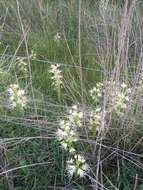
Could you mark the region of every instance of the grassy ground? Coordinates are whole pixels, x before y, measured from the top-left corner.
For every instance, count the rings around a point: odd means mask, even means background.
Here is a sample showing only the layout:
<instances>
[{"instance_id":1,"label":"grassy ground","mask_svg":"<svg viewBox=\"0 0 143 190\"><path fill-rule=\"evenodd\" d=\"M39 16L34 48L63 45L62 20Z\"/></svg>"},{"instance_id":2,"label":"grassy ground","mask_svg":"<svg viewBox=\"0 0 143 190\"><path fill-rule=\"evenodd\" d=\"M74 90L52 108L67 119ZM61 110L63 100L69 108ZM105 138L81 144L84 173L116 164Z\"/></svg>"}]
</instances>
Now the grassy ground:
<instances>
[{"instance_id":1,"label":"grassy ground","mask_svg":"<svg viewBox=\"0 0 143 190\"><path fill-rule=\"evenodd\" d=\"M122 2L109 1L108 7L100 7L100 1L81 1L81 8L80 1L69 1L61 0L57 1L45 0L31 0L27 1L19 0L8 0L6 1L0 1L0 99L0 190L37 190L64 189L71 190L78 189L85 190L92 189L96 190L100 189L119 190L143 190L143 154L142 137L143 133L142 126L142 101L143 90L142 87L138 94L136 88L139 82L142 81L142 36L143 25L142 18L142 5L140 1L131 1L129 4ZM66 118L66 114L72 105L78 105L83 111L88 112L97 108L89 96L89 90L95 86L97 82L105 82L109 80L122 81L132 88L132 100L126 112L123 117L118 117L113 114L113 118L106 118L109 123L108 130L104 131L101 136L97 134L92 139L87 132L87 125L86 120L88 113L85 117L84 127L81 131L77 145L77 152L84 155L90 167L90 172L86 177L82 178L75 176L69 179L66 169L66 161L69 157L69 153L62 149L56 137L56 132L59 126L59 121ZM8 108L7 99L5 93L9 85L17 82L27 93L28 104L24 111L18 109L12 110ZM60 68L63 76L63 86L60 91L60 96L52 84L50 69L51 65L60 64ZM17 58L22 57L27 64L27 73L18 64ZM57 41L55 38L57 33L60 37ZM31 56L33 51L36 56ZM108 92L104 98L108 98Z\"/></svg>"}]
</instances>

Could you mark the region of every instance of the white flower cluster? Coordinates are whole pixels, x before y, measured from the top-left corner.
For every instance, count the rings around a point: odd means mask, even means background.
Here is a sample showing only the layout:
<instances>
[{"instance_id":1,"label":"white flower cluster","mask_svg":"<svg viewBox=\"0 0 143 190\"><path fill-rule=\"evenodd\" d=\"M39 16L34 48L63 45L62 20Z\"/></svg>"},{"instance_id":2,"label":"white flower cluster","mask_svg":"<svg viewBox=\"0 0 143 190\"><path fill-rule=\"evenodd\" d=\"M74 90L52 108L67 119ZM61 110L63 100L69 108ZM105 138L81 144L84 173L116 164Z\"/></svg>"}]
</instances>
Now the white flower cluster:
<instances>
[{"instance_id":1,"label":"white flower cluster","mask_svg":"<svg viewBox=\"0 0 143 190\"><path fill-rule=\"evenodd\" d=\"M129 98L131 93L131 89L127 87L128 86L124 83L122 83L118 85L115 84L115 82L113 82L112 87L109 91L108 94L109 92L109 110L111 107L111 110L115 111L117 115L122 115L127 107L127 106L129 102Z\"/></svg>"},{"instance_id":2,"label":"white flower cluster","mask_svg":"<svg viewBox=\"0 0 143 190\"><path fill-rule=\"evenodd\" d=\"M70 152L74 152L75 150L74 146L74 142L78 141L77 140L78 135L77 128L77 127L81 126L82 122L81 119L82 121L82 116L83 116L82 112L78 111L78 110L77 106L72 106L72 108L70 110L66 121L64 120L63 119L60 123L60 126L58 130L57 131L57 137L61 144L61 145L64 149L69 151Z\"/></svg>"},{"instance_id":3,"label":"white flower cluster","mask_svg":"<svg viewBox=\"0 0 143 190\"><path fill-rule=\"evenodd\" d=\"M69 151L70 152L74 152L75 150L73 144L73 143L77 141L77 133L76 129L73 129L70 123L63 120L60 123L60 127L57 131L57 139L60 141L61 145L64 149Z\"/></svg>"},{"instance_id":4,"label":"white flower cluster","mask_svg":"<svg viewBox=\"0 0 143 190\"><path fill-rule=\"evenodd\" d=\"M128 86L124 83L118 84L118 85L114 82L116 81L108 81L104 86L103 83L97 83L95 87L91 90L90 91L90 95L93 100L99 104L98 106L102 106L101 105L103 101L104 94L106 93L108 94L107 107L107 112L113 111L117 113L115 114L120 114L124 113L124 112L127 107L129 100L129 98L131 93L131 89L127 87Z\"/></svg>"},{"instance_id":5,"label":"white flower cluster","mask_svg":"<svg viewBox=\"0 0 143 190\"><path fill-rule=\"evenodd\" d=\"M72 106L72 107L69 111L69 113L68 118L71 124L76 127L80 127L82 124L83 112L79 111L76 105Z\"/></svg>"},{"instance_id":6,"label":"white flower cluster","mask_svg":"<svg viewBox=\"0 0 143 190\"><path fill-rule=\"evenodd\" d=\"M56 33L58 34L55 34L54 39L55 42L59 43L61 39L61 37L60 33Z\"/></svg>"},{"instance_id":7,"label":"white flower cluster","mask_svg":"<svg viewBox=\"0 0 143 190\"><path fill-rule=\"evenodd\" d=\"M88 171L89 169L89 167L84 158L84 157L78 154L75 154L71 159L67 161L67 169L69 176L73 176L74 174L80 176L80 177L84 177Z\"/></svg>"},{"instance_id":8,"label":"white flower cluster","mask_svg":"<svg viewBox=\"0 0 143 190\"><path fill-rule=\"evenodd\" d=\"M27 99L26 98L25 91L19 88L20 87L16 84L11 84L7 92L8 92L9 99L10 105L13 109L14 108L18 106L21 106L23 108L27 107L26 106Z\"/></svg>"},{"instance_id":9,"label":"white flower cluster","mask_svg":"<svg viewBox=\"0 0 143 190\"><path fill-rule=\"evenodd\" d=\"M99 82L99 84L98 82L94 88L93 86L93 90L92 88L89 93L91 97L94 102L98 103L102 97L103 85L103 83Z\"/></svg>"},{"instance_id":10,"label":"white flower cluster","mask_svg":"<svg viewBox=\"0 0 143 190\"><path fill-rule=\"evenodd\" d=\"M61 71L59 68L61 66L58 64L53 64L55 65L51 65L51 69L50 72L51 72L53 76L52 75L53 85L57 88L61 87L62 83L62 77L63 79Z\"/></svg>"},{"instance_id":11,"label":"white flower cluster","mask_svg":"<svg viewBox=\"0 0 143 190\"><path fill-rule=\"evenodd\" d=\"M68 173L71 177L75 174L76 175L80 175L78 176L83 177L88 169L89 168L88 165L82 155L76 154L75 142L79 141L78 140L78 135L77 128L81 126L82 124L82 120L83 114L82 112L78 110L77 106L72 106L72 107L69 111L68 116L66 121L64 120L63 119L60 123L60 126L57 131L57 138L63 148L70 153L72 153L73 158L68 161L67 162L67 169Z\"/></svg>"},{"instance_id":12,"label":"white flower cluster","mask_svg":"<svg viewBox=\"0 0 143 190\"><path fill-rule=\"evenodd\" d=\"M110 0L100 0L99 6L100 10L101 11L105 11L107 8L109 1Z\"/></svg>"}]
</instances>

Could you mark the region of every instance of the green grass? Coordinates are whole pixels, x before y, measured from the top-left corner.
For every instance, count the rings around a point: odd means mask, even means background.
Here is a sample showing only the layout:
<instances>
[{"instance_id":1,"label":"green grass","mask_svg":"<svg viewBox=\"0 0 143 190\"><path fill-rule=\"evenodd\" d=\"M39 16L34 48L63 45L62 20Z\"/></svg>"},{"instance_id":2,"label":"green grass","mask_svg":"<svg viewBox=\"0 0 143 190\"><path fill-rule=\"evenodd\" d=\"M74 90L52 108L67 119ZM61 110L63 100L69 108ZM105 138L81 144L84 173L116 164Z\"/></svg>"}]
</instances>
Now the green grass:
<instances>
[{"instance_id":1,"label":"green grass","mask_svg":"<svg viewBox=\"0 0 143 190\"><path fill-rule=\"evenodd\" d=\"M30 59L30 67L32 72L25 76L22 71L18 71L15 59L18 56L25 57L26 63L28 58L24 41L21 43L23 36L17 10L16 1L0 1L0 10L1 14L0 23L0 55L0 68L3 72L0 72L0 144L0 170L6 166L5 172L0 179L0 190L16 189L17 190L30 190L57 189L61 187L68 189L77 189L82 190L93 189L92 185L95 185L97 166L99 155L101 163L99 167L98 181L107 189L132 190L142 190L143 186L142 163L143 163L142 140L142 107L138 107L136 114L132 113L125 123L116 117L109 131L103 137L102 142L95 137L91 143L87 136L86 130L83 130L82 139L77 146L79 152L85 154L88 162L92 168L92 172L89 174L94 180L87 178L80 179L77 177L71 179L67 177L66 166L66 160L69 156L60 146L55 136L59 120L65 118L66 112L70 106L75 104L82 105L82 93L80 77L80 73L82 69L83 81L84 100L86 104L85 108L90 109L94 107L89 96L89 91L98 81L105 81L110 79L114 68L117 54L117 37L118 25L120 24L122 12L120 5L114 7L110 0L108 10L104 14L99 11L98 2L92 1L82 1L81 26L81 57L82 67L80 69L78 29L78 3L71 1L32 0L26 1L20 0L20 12L25 32L28 26L29 30L26 39L29 55L33 49L36 54L36 59ZM134 84L135 71L139 69L140 54L142 43L137 37L141 35L142 29L142 10L138 9L134 16L134 20L131 24L131 28L128 34L129 46L125 68L121 68L121 80L126 80L130 85ZM18 82L22 87L28 91L29 104L27 110L22 114L17 111L13 111L5 109L5 98L4 93L9 85ZM61 90L61 97L59 101L51 80L50 66L55 63L59 63L64 77L64 86ZM54 41L54 37L59 32L61 36L60 43ZM98 144L95 157L92 157L94 148L96 141ZM30 77L32 77L32 90L31 85ZM8 172L12 167L14 171ZM103 145L100 152L100 145ZM135 70L132 68L135 64ZM36 163L37 165L31 166Z\"/></svg>"}]
</instances>

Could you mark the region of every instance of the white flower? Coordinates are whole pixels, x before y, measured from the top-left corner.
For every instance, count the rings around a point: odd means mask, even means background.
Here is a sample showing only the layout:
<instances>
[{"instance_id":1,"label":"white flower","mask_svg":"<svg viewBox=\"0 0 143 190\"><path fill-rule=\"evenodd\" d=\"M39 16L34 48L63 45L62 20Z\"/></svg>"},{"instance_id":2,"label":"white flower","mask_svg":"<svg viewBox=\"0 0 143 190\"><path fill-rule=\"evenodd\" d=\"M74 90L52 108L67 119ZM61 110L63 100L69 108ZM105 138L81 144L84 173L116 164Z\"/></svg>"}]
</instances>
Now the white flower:
<instances>
[{"instance_id":1,"label":"white flower","mask_svg":"<svg viewBox=\"0 0 143 190\"><path fill-rule=\"evenodd\" d=\"M96 86L92 88L89 92L89 94L93 101L98 102L102 96L103 88L103 83L100 82L96 84Z\"/></svg>"},{"instance_id":2,"label":"white flower","mask_svg":"<svg viewBox=\"0 0 143 190\"><path fill-rule=\"evenodd\" d=\"M7 89L7 93L9 97L9 102L11 107L14 108L18 105L19 105L24 108L26 107L27 99L25 95L25 91L20 89L18 85L16 84L11 84L8 90Z\"/></svg>"},{"instance_id":3,"label":"white flower","mask_svg":"<svg viewBox=\"0 0 143 190\"><path fill-rule=\"evenodd\" d=\"M70 132L71 128L69 123L64 121L61 121L60 123L60 127L57 131L57 136L59 140L62 140L66 138L66 136L67 138Z\"/></svg>"},{"instance_id":4,"label":"white flower","mask_svg":"<svg viewBox=\"0 0 143 190\"><path fill-rule=\"evenodd\" d=\"M58 43L60 42L61 37L60 33L57 33L54 37L54 41Z\"/></svg>"},{"instance_id":5,"label":"white flower","mask_svg":"<svg viewBox=\"0 0 143 190\"><path fill-rule=\"evenodd\" d=\"M67 170L70 176L71 176L75 175L73 174L76 173L76 169L75 165L70 165L72 164L68 163L67 168Z\"/></svg>"},{"instance_id":6,"label":"white flower","mask_svg":"<svg viewBox=\"0 0 143 190\"><path fill-rule=\"evenodd\" d=\"M68 174L72 177L74 174L80 176L80 177L84 177L89 170L89 167L84 158L84 157L78 154L75 154L74 157L67 161L67 170Z\"/></svg>"},{"instance_id":7,"label":"white flower","mask_svg":"<svg viewBox=\"0 0 143 190\"><path fill-rule=\"evenodd\" d=\"M83 112L79 111L78 110L77 106L75 105L71 107L73 108L69 110L69 114L68 118L72 125L75 126L81 126L82 124Z\"/></svg>"},{"instance_id":8,"label":"white flower","mask_svg":"<svg viewBox=\"0 0 143 190\"><path fill-rule=\"evenodd\" d=\"M7 90L8 95L11 96L13 95L13 91L11 87Z\"/></svg>"},{"instance_id":9,"label":"white flower","mask_svg":"<svg viewBox=\"0 0 143 190\"><path fill-rule=\"evenodd\" d=\"M75 150L73 146L73 143L77 141L77 130L76 132L74 128L73 130L69 122L67 122L63 120L60 123L60 127L57 131L57 139L60 141L61 145L64 149L69 150L69 152L74 152Z\"/></svg>"},{"instance_id":10,"label":"white flower","mask_svg":"<svg viewBox=\"0 0 143 190\"><path fill-rule=\"evenodd\" d=\"M121 85L121 88L125 89L126 87L127 89L127 85L123 82Z\"/></svg>"},{"instance_id":11,"label":"white flower","mask_svg":"<svg viewBox=\"0 0 143 190\"><path fill-rule=\"evenodd\" d=\"M100 0L99 6L100 10L101 11L105 11L107 8L109 1L110 0Z\"/></svg>"},{"instance_id":12,"label":"white flower","mask_svg":"<svg viewBox=\"0 0 143 190\"><path fill-rule=\"evenodd\" d=\"M69 151L70 153L74 153L76 151L72 146Z\"/></svg>"},{"instance_id":13,"label":"white flower","mask_svg":"<svg viewBox=\"0 0 143 190\"><path fill-rule=\"evenodd\" d=\"M63 141L62 142L61 144L62 146L66 151L68 148L68 143L67 143Z\"/></svg>"},{"instance_id":14,"label":"white flower","mask_svg":"<svg viewBox=\"0 0 143 190\"><path fill-rule=\"evenodd\" d=\"M51 69L50 72L54 74L56 71L57 73L58 68L59 70L60 65L58 64L54 64L56 65L51 65Z\"/></svg>"},{"instance_id":15,"label":"white flower","mask_svg":"<svg viewBox=\"0 0 143 190\"><path fill-rule=\"evenodd\" d=\"M126 90L128 94L130 94L132 90L130 89L132 88L129 88Z\"/></svg>"},{"instance_id":16,"label":"white flower","mask_svg":"<svg viewBox=\"0 0 143 190\"><path fill-rule=\"evenodd\" d=\"M116 114L123 114L126 108L130 98L131 90L132 89L128 88L127 84L118 82L118 83L114 81L107 81L105 85L102 84L104 83L97 83L95 87L94 88L90 90L90 95L94 102L96 102L98 106L101 106L103 101L104 95L107 95L104 93L108 93L107 106L107 111L110 112L113 110ZM102 96L103 93L103 98Z\"/></svg>"},{"instance_id":17,"label":"white flower","mask_svg":"<svg viewBox=\"0 0 143 190\"><path fill-rule=\"evenodd\" d=\"M53 81L53 84L56 88L61 86L62 84L62 80L63 76L62 78L62 73L60 69L59 70L60 65L58 64L54 64L56 65L51 65L51 67L50 72L51 72L53 76L51 77Z\"/></svg>"},{"instance_id":18,"label":"white flower","mask_svg":"<svg viewBox=\"0 0 143 190\"><path fill-rule=\"evenodd\" d=\"M73 110L77 110L78 109L77 105L73 105L72 108Z\"/></svg>"},{"instance_id":19,"label":"white flower","mask_svg":"<svg viewBox=\"0 0 143 190\"><path fill-rule=\"evenodd\" d=\"M113 109L116 113L116 114L120 115L124 113L125 109L127 108L127 104L128 104L130 98L129 98L131 93L131 89L129 88L128 87L125 83L122 83L120 84L117 86L116 87L114 83L113 86L114 84L113 89L113 90L108 93L110 93L109 96L109 103L111 110Z\"/></svg>"},{"instance_id":20,"label":"white flower","mask_svg":"<svg viewBox=\"0 0 143 190\"><path fill-rule=\"evenodd\" d=\"M18 90L17 92L17 96L20 97L21 97L25 95L25 91L23 90Z\"/></svg>"}]
</instances>

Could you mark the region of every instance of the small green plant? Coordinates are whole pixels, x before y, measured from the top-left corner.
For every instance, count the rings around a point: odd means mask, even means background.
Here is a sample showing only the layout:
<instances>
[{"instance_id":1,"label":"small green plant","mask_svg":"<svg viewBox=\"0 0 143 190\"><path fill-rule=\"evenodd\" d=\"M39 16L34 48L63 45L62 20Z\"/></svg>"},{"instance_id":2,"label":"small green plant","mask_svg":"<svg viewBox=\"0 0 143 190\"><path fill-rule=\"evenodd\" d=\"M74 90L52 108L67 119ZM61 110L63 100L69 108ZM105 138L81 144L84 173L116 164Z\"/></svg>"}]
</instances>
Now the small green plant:
<instances>
[{"instance_id":1,"label":"small green plant","mask_svg":"<svg viewBox=\"0 0 143 190\"><path fill-rule=\"evenodd\" d=\"M52 81L52 85L53 85L57 93L57 95L60 102L61 96L61 92L62 82L63 84L62 80L63 76L62 78L62 73L60 69L60 65L58 64L54 65L51 65L50 73L51 71L52 75L52 78L51 76Z\"/></svg>"},{"instance_id":2,"label":"small green plant","mask_svg":"<svg viewBox=\"0 0 143 190\"><path fill-rule=\"evenodd\" d=\"M73 158L69 159L67 162L67 168L66 168L70 178L71 177L74 175L78 176L82 177L81 178L86 176L87 173L89 169L89 165L87 164L85 159L82 155L76 154L74 154Z\"/></svg>"},{"instance_id":3,"label":"small green plant","mask_svg":"<svg viewBox=\"0 0 143 190\"><path fill-rule=\"evenodd\" d=\"M57 131L57 138L60 142L61 146L66 150L70 152L74 152L75 150L74 146L74 142L78 141L77 140L77 132L75 128L73 128L70 122L67 122L63 120L63 121L60 122L60 127Z\"/></svg>"},{"instance_id":4,"label":"small green plant","mask_svg":"<svg viewBox=\"0 0 143 190\"><path fill-rule=\"evenodd\" d=\"M67 171L70 177L73 177L73 175L77 176L84 177L86 173L87 172L89 171L89 167L84 158L84 157L79 154L77 154L76 143L77 142L79 137L78 134L78 128L82 126L82 121L83 113L80 111L79 111L77 106L76 105L72 106L72 107L67 115L67 121L64 121L64 120L60 122L60 128L58 128L57 133L57 138L63 148L68 152L70 157L72 157L71 159L67 161Z\"/></svg>"},{"instance_id":5,"label":"small green plant","mask_svg":"<svg viewBox=\"0 0 143 190\"><path fill-rule=\"evenodd\" d=\"M142 68L142 14L141 1L133 0L126 1L122 0L99 0L81 1L31 0L27 1L19 0L0 1L1 20L0 33L0 143L1 148L0 155L0 189L28 189L82 189L116 189L133 190L142 189L142 128L143 98Z\"/></svg>"},{"instance_id":6,"label":"small green plant","mask_svg":"<svg viewBox=\"0 0 143 190\"><path fill-rule=\"evenodd\" d=\"M129 102L130 97L131 93L131 88L130 88L124 83L120 83L119 81L116 85L115 81L107 81L105 84L101 83L97 83L95 87L94 88L90 90L90 95L92 99L96 104L96 105L100 110L103 106L103 102L106 101L106 112L108 112L110 113L114 111L117 115L121 115L124 114L125 111ZM103 99L108 98L105 100Z\"/></svg>"},{"instance_id":7,"label":"small green plant","mask_svg":"<svg viewBox=\"0 0 143 190\"><path fill-rule=\"evenodd\" d=\"M18 84L11 84L7 91L8 96L9 100L8 98L9 105L11 109L17 109L24 110L22 109L26 108L27 102L26 94L24 90L22 88L21 90Z\"/></svg>"}]
</instances>

